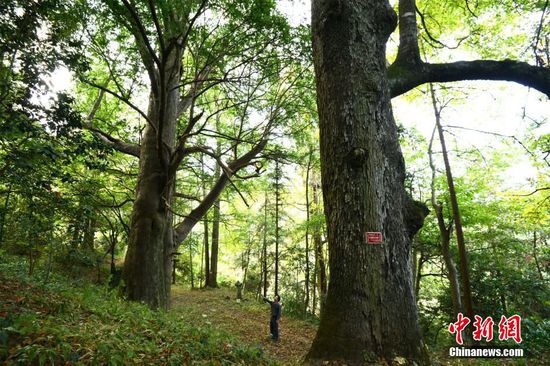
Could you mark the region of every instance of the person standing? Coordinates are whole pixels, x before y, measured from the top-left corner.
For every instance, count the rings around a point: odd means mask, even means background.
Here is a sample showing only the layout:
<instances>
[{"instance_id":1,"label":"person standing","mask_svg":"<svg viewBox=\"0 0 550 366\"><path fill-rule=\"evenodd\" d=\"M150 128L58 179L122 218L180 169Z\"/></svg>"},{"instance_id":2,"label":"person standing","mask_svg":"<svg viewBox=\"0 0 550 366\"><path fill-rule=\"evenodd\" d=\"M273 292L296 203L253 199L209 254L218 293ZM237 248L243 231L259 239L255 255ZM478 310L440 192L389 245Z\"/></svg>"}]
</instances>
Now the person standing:
<instances>
[{"instance_id":1,"label":"person standing","mask_svg":"<svg viewBox=\"0 0 550 366\"><path fill-rule=\"evenodd\" d=\"M281 313L280 296L275 294L273 301L271 301L264 297L263 300L270 304L271 308L270 329L271 336L273 341L279 341L279 334L278 323L280 319Z\"/></svg>"}]
</instances>

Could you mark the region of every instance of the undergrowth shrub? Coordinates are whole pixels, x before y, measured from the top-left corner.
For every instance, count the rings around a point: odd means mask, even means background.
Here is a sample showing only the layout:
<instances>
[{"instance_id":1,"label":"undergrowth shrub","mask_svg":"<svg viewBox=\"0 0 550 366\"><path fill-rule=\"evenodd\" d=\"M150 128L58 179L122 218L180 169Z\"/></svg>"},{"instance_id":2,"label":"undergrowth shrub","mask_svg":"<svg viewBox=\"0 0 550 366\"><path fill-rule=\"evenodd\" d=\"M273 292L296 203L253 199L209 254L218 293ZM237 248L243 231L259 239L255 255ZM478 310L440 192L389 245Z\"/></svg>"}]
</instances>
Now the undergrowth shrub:
<instances>
[{"instance_id":1,"label":"undergrowth shrub","mask_svg":"<svg viewBox=\"0 0 550 366\"><path fill-rule=\"evenodd\" d=\"M215 329L194 326L174 312L154 311L142 304L126 302L104 287L76 282L59 275L49 274L47 278L38 271L33 277L28 277L24 260L0 254L0 361L10 365L45 364L100 365L155 364L170 365L204 364L221 365L245 364L252 365L268 365L273 363L261 349L240 344L227 334Z\"/></svg>"}]
</instances>

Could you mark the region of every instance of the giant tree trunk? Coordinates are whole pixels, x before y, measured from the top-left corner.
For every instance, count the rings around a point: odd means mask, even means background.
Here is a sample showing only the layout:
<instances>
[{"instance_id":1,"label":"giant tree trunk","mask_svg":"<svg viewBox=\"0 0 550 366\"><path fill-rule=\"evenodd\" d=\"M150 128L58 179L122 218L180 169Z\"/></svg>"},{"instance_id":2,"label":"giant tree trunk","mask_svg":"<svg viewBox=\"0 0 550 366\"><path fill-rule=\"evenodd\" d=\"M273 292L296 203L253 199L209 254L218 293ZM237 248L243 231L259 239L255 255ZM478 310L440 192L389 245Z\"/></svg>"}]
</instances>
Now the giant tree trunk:
<instances>
[{"instance_id":1,"label":"giant tree trunk","mask_svg":"<svg viewBox=\"0 0 550 366\"><path fill-rule=\"evenodd\" d=\"M396 23L396 15L387 1L374 0L352 1L314 0L312 10L313 41L320 129L322 185L330 254L329 265L331 275L328 292L318 331L307 358L310 362L341 359L353 364L381 359L392 360L398 356L425 364L425 354L420 332L413 289L410 262L411 241L404 223L403 212L405 196L404 182L405 170L391 109L389 89L386 72L385 44ZM364 237L367 232L382 232L384 244L368 245Z\"/></svg>"},{"instance_id":2,"label":"giant tree trunk","mask_svg":"<svg viewBox=\"0 0 550 366\"><path fill-rule=\"evenodd\" d=\"M150 121L146 124L141 145L139 171L137 186L131 221L131 229L123 273L127 295L130 300L143 301L151 307L167 309L170 303L172 255L175 250L172 223L172 215L170 209L173 199L174 177L169 175L170 160L175 142L176 121L178 112L179 92L177 87L180 76L179 65L180 51L176 49L167 57L164 70L165 90L158 90L156 94L152 92L149 99L148 117ZM152 88L159 88L153 84Z\"/></svg>"},{"instance_id":3,"label":"giant tree trunk","mask_svg":"<svg viewBox=\"0 0 550 366\"><path fill-rule=\"evenodd\" d=\"M166 171L162 168L156 145L157 140L155 130L148 125L145 129L141 150L140 167L135 203L133 207L129 243L124 265L123 276L126 286L128 298L132 300L143 301L153 308L169 308L170 283L169 279L171 274L171 261L172 243L166 240L171 234L171 224L165 202L165 189L167 181ZM166 199L170 202L170 196Z\"/></svg>"}]
</instances>

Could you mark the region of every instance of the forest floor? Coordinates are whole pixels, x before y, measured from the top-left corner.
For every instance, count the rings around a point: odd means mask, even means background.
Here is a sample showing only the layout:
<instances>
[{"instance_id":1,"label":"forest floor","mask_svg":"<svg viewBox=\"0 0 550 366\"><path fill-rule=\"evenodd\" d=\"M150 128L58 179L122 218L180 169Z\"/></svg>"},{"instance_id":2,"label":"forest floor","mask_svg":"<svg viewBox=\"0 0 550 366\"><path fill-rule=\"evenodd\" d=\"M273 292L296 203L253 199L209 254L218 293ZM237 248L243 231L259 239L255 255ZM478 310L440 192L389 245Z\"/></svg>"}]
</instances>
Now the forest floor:
<instances>
[{"instance_id":1,"label":"forest floor","mask_svg":"<svg viewBox=\"0 0 550 366\"><path fill-rule=\"evenodd\" d=\"M182 316L194 322L194 326L217 327L233 335L238 339L244 342L258 347L282 364L287 365L298 365L309 349L316 331L316 326L309 322L284 315L284 302L282 316L279 324L280 334L280 342L274 342L270 339L269 328L270 309L268 304L262 304L251 298L238 302L235 298L235 292L228 289L212 289L190 290L177 286L173 290L172 306L175 312L181 312Z\"/></svg>"},{"instance_id":2,"label":"forest floor","mask_svg":"<svg viewBox=\"0 0 550 366\"><path fill-rule=\"evenodd\" d=\"M230 289L203 289L191 290L178 286L174 286L172 294L172 305L173 311L179 314L183 320L191 323L195 326L203 327L209 329L218 329L230 334L238 340L244 343L262 350L281 365L300 365L310 347L318 327L310 322L285 315L283 300L282 315L280 322L280 341L275 343L270 339L269 330L269 323L270 309L268 305L260 303L251 297L240 302L235 301L235 291ZM527 359L480 359L448 358L445 351L431 353L432 364L440 366L507 365L527 365ZM531 360L533 365L542 365L541 361Z\"/></svg>"}]
</instances>

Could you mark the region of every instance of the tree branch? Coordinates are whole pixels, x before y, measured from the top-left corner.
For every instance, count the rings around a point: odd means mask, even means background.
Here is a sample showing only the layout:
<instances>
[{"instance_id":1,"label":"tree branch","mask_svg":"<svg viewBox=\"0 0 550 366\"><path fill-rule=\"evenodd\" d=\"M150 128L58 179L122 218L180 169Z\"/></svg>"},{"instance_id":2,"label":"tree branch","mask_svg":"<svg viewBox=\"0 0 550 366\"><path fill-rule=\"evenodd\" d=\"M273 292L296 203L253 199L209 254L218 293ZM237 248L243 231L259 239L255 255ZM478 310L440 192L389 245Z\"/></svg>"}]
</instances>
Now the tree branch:
<instances>
[{"instance_id":1,"label":"tree branch","mask_svg":"<svg viewBox=\"0 0 550 366\"><path fill-rule=\"evenodd\" d=\"M174 229L175 237L174 243L177 247L183 242L194 226L204 215L214 203L225 187L233 174L250 163L250 161L264 149L267 143L267 139L263 139L250 150L239 158L227 164L227 168L223 170L223 172L210 191L200 203L197 207L192 210L178 226Z\"/></svg>"},{"instance_id":2,"label":"tree branch","mask_svg":"<svg viewBox=\"0 0 550 366\"><path fill-rule=\"evenodd\" d=\"M141 39L144 43L148 51L150 56L159 68L161 68L161 62L157 55L152 47L147 35L147 32L135 8L126 0L122 0L122 1L129 13L138 33L133 32L135 37Z\"/></svg>"},{"instance_id":3,"label":"tree branch","mask_svg":"<svg viewBox=\"0 0 550 366\"><path fill-rule=\"evenodd\" d=\"M150 119L145 112L144 112L126 98L111 90L106 87L85 79L81 79L81 81L91 86L101 90L115 97L127 105L138 113L148 122L156 129L157 128Z\"/></svg>"},{"instance_id":4,"label":"tree branch","mask_svg":"<svg viewBox=\"0 0 550 366\"><path fill-rule=\"evenodd\" d=\"M523 194L515 195L513 196L518 196L525 197L533 195L538 192L546 190L550 190L550 187L541 187L543 188L538 188L531 192L527 194Z\"/></svg>"},{"instance_id":5,"label":"tree branch","mask_svg":"<svg viewBox=\"0 0 550 366\"><path fill-rule=\"evenodd\" d=\"M138 158L140 157L140 146L136 144L129 143L113 137L106 133L96 128L92 127L90 123L88 123L82 127L92 132L106 144L111 147L118 151L122 152L126 154L134 156Z\"/></svg>"},{"instance_id":6,"label":"tree branch","mask_svg":"<svg viewBox=\"0 0 550 366\"><path fill-rule=\"evenodd\" d=\"M85 123L83 124L83 128L88 130L93 133L109 146L119 151L140 158L140 146L136 144L128 143L121 140L113 137L106 133L98 129L93 127L91 123L100 107L105 93L107 89L101 86L98 96L95 101L92 109L86 119Z\"/></svg>"},{"instance_id":7,"label":"tree branch","mask_svg":"<svg viewBox=\"0 0 550 366\"><path fill-rule=\"evenodd\" d=\"M423 63L418 67L408 67L394 63L388 69L388 74L390 85L391 96L395 97L405 93L422 84L432 82L448 82L468 80L495 80L515 82L525 86L533 88L550 97L550 70L545 68L530 65L524 62L509 60L498 61L490 60L479 60L475 61L464 61L442 64L437 64Z\"/></svg>"},{"instance_id":8,"label":"tree branch","mask_svg":"<svg viewBox=\"0 0 550 366\"><path fill-rule=\"evenodd\" d=\"M186 193L175 192L174 195L174 197L182 198L195 201L202 201L197 197L192 195L184 194Z\"/></svg>"}]
</instances>

